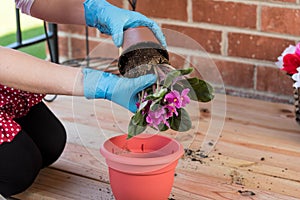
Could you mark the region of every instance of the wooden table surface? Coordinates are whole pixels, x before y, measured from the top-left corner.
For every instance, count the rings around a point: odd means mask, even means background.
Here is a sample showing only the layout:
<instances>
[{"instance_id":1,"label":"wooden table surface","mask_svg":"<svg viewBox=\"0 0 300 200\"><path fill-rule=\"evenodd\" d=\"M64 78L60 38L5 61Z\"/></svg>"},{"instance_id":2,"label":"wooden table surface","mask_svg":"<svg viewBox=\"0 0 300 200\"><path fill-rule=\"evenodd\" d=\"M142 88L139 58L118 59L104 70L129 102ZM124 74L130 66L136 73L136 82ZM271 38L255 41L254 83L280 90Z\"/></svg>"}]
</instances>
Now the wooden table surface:
<instances>
[{"instance_id":1,"label":"wooden table surface","mask_svg":"<svg viewBox=\"0 0 300 200\"><path fill-rule=\"evenodd\" d=\"M251 199L264 200L292 200L300 199L300 126L294 120L294 109L293 105L274 103L257 100L221 95L217 95L212 102L205 104L190 104L189 110L193 123L193 130L186 133L165 132L161 133L177 139L186 147L186 154L179 162L176 171L174 185L169 200L200 200L204 199L225 200ZM14 197L21 199L114 199L109 183L107 167L103 158L99 152L100 145L108 138L126 132L131 114L124 109L108 101L102 100L87 100L81 97L73 97L59 96L53 103L47 103L50 108L58 117L66 127L68 135L68 142L64 152L60 159L50 167L43 169L35 182L27 191ZM198 155L202 151L210 153L204 158Z\"/></svg>"}]
</instances>

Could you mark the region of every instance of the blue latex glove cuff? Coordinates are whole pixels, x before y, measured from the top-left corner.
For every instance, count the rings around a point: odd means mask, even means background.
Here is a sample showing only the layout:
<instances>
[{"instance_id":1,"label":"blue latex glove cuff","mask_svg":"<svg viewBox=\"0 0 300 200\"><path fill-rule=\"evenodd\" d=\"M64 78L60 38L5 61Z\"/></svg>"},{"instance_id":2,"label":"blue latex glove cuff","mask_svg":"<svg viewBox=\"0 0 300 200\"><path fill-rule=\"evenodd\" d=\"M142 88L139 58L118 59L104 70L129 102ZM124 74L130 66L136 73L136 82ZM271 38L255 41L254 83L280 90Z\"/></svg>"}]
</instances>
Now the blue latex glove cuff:
<instances>
[{"instance_id":1,"label":"blue latex glove cuff","mask_svg":"<svg viewBox=\"0 0 300 200\"><path fill-rule=\"evenodd\" d=\"M108 99L110 100L112 95L110 91L113 91L115 86L117 82L118 77L117 76L113 74L87 68L84 68L82 71L84 75L84 96L88 99L92 99L99 98Z\"/></svg>"}]
</instances>

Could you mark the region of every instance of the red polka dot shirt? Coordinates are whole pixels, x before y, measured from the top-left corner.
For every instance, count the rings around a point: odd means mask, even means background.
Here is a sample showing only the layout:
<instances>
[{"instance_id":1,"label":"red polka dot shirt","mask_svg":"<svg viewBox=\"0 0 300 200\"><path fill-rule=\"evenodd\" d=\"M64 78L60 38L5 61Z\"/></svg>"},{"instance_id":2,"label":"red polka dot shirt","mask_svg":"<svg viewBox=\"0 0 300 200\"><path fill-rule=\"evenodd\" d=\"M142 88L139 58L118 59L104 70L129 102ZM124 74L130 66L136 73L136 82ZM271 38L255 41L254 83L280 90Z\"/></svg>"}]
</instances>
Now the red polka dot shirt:
<instances>
[{"instance_id":1,"label":"red polka dot shirt","mask_svg":"<svg viewBox=\"0 0 300 200\"><path fill-rule=\"evenodd\" d=\"M26 115L31 107L40 102L41 102L44 96L43 94L36 94L19 90L5 86L0 84L0 145L5 142L11 142L16 135L18 134L21 129L20 125L15 122L13 118L18 118Z\"/></svg>"}]
</instances>

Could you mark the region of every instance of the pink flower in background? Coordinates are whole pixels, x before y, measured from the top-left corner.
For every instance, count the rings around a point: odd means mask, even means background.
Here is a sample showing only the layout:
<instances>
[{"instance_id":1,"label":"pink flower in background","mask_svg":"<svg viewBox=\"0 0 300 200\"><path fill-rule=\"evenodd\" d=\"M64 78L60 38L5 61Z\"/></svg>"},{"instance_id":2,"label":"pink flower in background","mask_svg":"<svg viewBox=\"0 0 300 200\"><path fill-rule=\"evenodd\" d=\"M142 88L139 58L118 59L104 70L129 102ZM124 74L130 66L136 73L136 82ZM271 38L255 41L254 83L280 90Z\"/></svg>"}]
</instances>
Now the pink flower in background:
<instances>
[{"instance_id":1,"label":"pink flower in background","mask_svg":"<svg viewBox=\"0 0 300 200\"><path fill-rule=\"evenodd\" d=\"M295 46L291 45L287 48L284 51L281 56L278 57L278 61L275 64L280 68L285 71L289 74L291 75L297 73L297 68L300 67L300 43L299 43Z\"/></svg>"},{"instance_id":2,"label":"pink flower in background","mask_svg":"<svg viewBox=\"0 0 300 200\"><path fill-rule=\"evenodd\" d=\"M278 56L278 61L275 63L278 67L287 72L287 74L292 76L292 78L294 81L293 87L298 88L300 87L300 43L299 43L295 46L291 45L283 51L282 55L279 58Z\"/></svg>"},{"instance_id":3,"label":"pink flower in background","mask_svg":"<svg viewBox=\"0 0 300 200\"><path fill-rule=\"evenodd\" d=\"M286 71L289 74L293 74L297 73L297 69L300 65L300 56L296 54L288 54L284 56L283 61L283 66L282 70Z\"/></svg>"}]
</instances>

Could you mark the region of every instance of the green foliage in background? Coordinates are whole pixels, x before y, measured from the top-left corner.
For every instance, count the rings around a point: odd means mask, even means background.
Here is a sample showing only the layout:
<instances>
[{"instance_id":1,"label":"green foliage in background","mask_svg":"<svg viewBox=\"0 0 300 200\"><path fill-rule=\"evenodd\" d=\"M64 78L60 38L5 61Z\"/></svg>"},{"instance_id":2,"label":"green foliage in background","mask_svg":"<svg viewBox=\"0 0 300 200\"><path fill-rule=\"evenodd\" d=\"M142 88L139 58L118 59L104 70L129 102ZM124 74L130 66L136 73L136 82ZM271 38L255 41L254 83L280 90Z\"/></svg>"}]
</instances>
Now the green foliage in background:
<instances>
[{"instance_id":1,"label":"green foliage in background","mask_svg":"<svg viewBox=\"0 0 300 200\"><path fill-rule=\"evenodd\" d=\"M16 42L16 34L15 36L16 28L16 20L15 5L15 1L7 0L3 0L5 1L1 1L0 12L0 46L5 46L12 43ZM27 39L36 36L40 35L44 33L43 28L43 24L42 20L37 19L27 15L20 13L22 35L23 39ZM45 42L44 42L31 46L20 49L22 51L42 59L46 59L45 48Z\"/></svg>"},{"instance_id":2,"label":"green foliage in background","mask_svg":"<svg viewBox=\"0 0 300 200\"><path fill-rule=\"evenodd\" d=\"M40 43L26 47L20 48L19 50L39 58L44 59L46 58L45 46L45 42L42 42ZM45 33L43 27L37 27L28 30L22 31L22 36L23 40L34 37ZM1 46L5 46L10 44L16 42L16 35L15 33L11 33L1 36L0 37L0 44Z\"/></svg>"}]
</instances>

